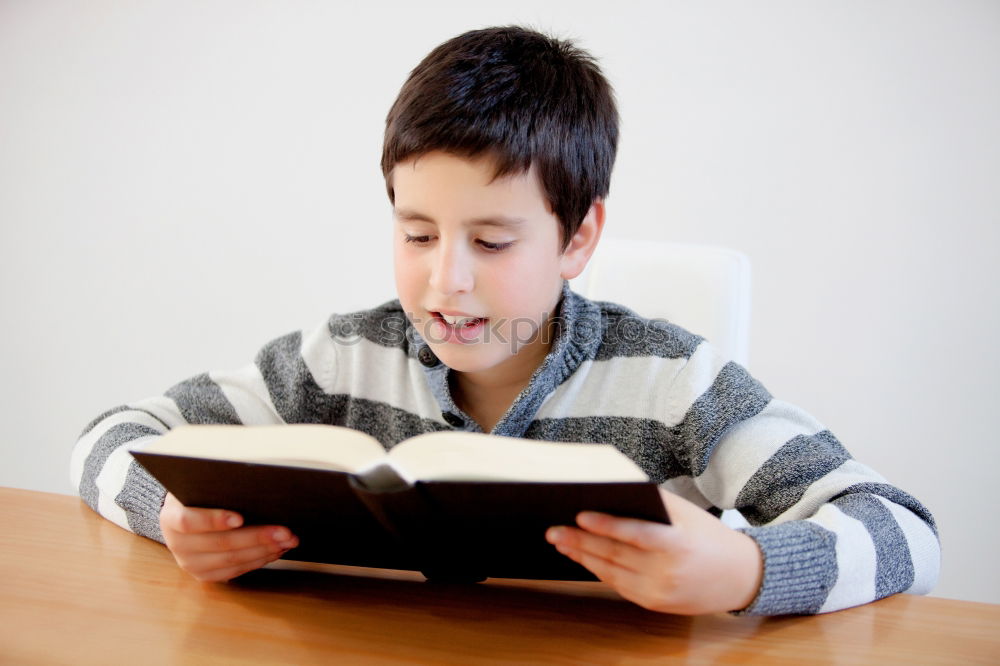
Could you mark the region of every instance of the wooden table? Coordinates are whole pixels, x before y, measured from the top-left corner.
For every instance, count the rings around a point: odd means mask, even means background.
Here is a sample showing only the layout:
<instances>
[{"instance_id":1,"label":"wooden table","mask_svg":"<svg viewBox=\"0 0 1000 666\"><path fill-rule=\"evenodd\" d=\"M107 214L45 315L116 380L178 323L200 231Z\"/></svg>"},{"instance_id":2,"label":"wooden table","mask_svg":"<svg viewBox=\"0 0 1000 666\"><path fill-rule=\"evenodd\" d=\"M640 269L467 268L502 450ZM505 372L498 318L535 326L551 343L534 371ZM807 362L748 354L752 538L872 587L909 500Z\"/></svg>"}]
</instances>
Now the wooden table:
<instances>
[{"instance_id":1,"label":"wooden table","mask_svg":"<svg viewBox=\"0 0 1000 666\"><path fill-rule=\"evenodd\" d=\"M128 533L97 516L75 497L0 487L0 557L3 585L0 595L0 664L313 663L640 663L680 661L686 663L795 664L812 663L933 664L1000 663L1000 605L900 595L859 608L816 617L753 618L718 615L692 618L651 613L623 600L600 583L497 581L468 586L427 583L416 573L280 562L228 584L201 584L178 569L163 546Z\"/></svg>"}]
</instances>

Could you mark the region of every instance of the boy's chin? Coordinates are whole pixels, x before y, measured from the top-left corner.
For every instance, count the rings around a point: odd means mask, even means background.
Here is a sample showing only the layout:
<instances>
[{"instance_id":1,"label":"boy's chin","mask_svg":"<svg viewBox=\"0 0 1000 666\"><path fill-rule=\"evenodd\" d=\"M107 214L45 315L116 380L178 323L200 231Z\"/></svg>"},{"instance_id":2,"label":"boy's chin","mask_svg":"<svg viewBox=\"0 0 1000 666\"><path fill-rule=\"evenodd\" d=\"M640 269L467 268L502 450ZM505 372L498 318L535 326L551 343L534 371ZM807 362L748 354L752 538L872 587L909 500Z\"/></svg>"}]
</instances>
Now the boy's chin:
<instances>
[{"instance_id":1,"label":"boy's chin","mask_svg":"<svg viewBox=\"0 0 1000 666\"><path fill-rule=\"evenodd\" d=\"M460 350L438 348L434 350L440 361L454 371L463 372L475 372L485 370L496 365L496 361L491 361L485 358L481 350L477 353L473 350L468 348Z\"/></svg>"},{"instance_id":2,"label":"boy's chin","mask_svg":"<svg viewBox=\"0 0 1000 666\"><path fill-rule=\"evenodd\" d=\"M510 360L511 356L503 350L492 349L483 343L475 343L460 346L454 345L431 345L432 350L442 363L456 372L469 373L483 372L497 367Z\"/></svg>"},{"instance_id":3,"label":"boy's chin","mask_svg":"<svg viewBox=\"0 0 1000 666\"><path fill-rule=\"evenodd\" d=\"M431 348L440 362L456 372L477 374L499 371L505 376L520 372L526 373L525 380L534 371L547 351L547 346L525 345L515 351L509 343L504 343L498 340L494 343L474 343L466 345L444 344L430 344Z\"/></svg>"}]
</instances>

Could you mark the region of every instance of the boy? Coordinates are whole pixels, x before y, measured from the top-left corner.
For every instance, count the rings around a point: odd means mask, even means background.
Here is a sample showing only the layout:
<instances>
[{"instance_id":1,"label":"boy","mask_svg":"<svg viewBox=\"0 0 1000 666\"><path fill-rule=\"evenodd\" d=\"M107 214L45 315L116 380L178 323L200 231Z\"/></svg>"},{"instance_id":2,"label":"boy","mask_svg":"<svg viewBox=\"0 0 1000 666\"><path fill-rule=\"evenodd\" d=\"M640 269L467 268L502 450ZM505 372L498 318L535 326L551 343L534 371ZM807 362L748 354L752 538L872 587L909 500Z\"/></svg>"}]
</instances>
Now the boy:
<instances>
[{"instance_id":1,"label":"boy","mask_svg":"<svg viewBox=\"0 0 1000 666\"><path fill-rule=\"evenodd\" d=\"M387 117L382 167L394 213L394 256L398 301L348 316L335 316L316 330L284 336L264 347L253 364L238 372L201 375L174 386L166 395L119 408L99 417L83 434L73 453L73 475L82 496L94 509L126 528L165 543L180 566L201 580L224 581L273 561L298 543L284 526L241 527L241 517L225 510L183 507L133 462L126 449L182 423L334 423L369 432L388 448L414 434L451 428L533 439L612 443L632 458L659 484L673 524L668 526L584 512L575 527L553 527L546 537L562 553L585 566L627 598L650 609L675 613L740 612L767 614L823 612L856 605L900 591L927 592L937 578L939 551L934 521L923 505L850 457L833 435L801 410L772 398L744 369L719 357L705 341L672 325L642 319L624 307L588 301L568 290L567 281L582 272L601 235L619 122L610 87L591 58L571 45L519 27L470 31L439 46L412 72ZM710 512L737 507L754 527L733 531ZM644 330L641 340L620 332Z\"/></svg>"}]
</instances>

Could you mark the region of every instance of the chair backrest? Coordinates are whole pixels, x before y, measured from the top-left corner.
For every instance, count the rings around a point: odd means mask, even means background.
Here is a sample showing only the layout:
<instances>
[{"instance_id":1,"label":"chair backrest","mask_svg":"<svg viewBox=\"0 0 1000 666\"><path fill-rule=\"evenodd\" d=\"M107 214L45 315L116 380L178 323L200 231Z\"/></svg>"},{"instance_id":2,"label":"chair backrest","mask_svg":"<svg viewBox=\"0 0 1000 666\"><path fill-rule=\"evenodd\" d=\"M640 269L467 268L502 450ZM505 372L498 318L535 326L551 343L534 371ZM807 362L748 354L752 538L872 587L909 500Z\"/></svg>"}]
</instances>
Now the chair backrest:
<instances>
[{"instance_id":1,"label":"chair backrest","mask_svg":"<svg viewBox=\"0 0 1000 666\"><path fill-rule=\"evenodd\" d=\"M612 301L628 307L645 317L665 319L709 340L731 359L745 366L749 363L749 336L751 289L751 271L749 257L737 251L714 246L602 238L585 272L571 283L572 289L591 299Z\"/></svg>"}]
</instances>

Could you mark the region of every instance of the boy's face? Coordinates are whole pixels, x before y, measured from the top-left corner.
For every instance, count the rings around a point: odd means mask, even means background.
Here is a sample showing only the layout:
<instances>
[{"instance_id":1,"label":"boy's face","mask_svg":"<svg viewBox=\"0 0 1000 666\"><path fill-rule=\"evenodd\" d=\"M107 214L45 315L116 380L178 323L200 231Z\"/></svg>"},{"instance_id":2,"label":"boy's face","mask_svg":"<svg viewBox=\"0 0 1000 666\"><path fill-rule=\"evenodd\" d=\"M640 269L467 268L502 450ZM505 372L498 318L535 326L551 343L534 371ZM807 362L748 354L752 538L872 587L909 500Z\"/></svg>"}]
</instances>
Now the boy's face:
<instances>
[{"instance_id":1,"label":"boy's face","mask_svg":"<svg viewBox=\"0 0 1000 666\"><path fill-rule=\"evenodd\" d=\"M436 151L396 165L392 175L395 199L394 260L397 294L408 317L441 361L454 370L498 381L514 381L529 377L551 345L549 334L538 334L557 305L564 277L574 277L562 250L559 220L551 211L535 171L493 180L493 162L487 158L470 160Z\"/></svg>"}]
</instances>

